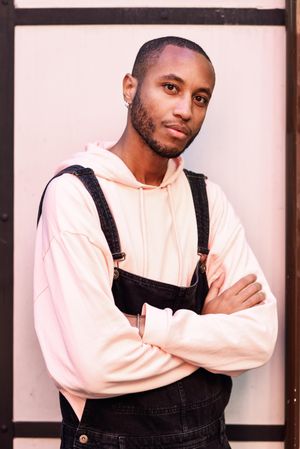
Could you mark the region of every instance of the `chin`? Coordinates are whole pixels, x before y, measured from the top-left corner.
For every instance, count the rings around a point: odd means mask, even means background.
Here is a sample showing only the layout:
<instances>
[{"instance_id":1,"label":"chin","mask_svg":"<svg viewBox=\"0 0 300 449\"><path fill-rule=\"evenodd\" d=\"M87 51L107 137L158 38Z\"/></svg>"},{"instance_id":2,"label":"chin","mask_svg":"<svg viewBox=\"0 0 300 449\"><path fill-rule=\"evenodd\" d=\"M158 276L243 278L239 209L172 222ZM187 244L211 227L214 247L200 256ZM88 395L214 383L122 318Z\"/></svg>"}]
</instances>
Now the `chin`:
<instances>
[{"instance_id":1,"label":"chin","mask_svg":"<svg viewBox=\"0 0 300 449\"><path fill-rule=\"evenodd\" d=\"M155 153L164 158L176 158L180 156L184 151L185 148L164 147L160 146L162 147L154 147L156 148L151 147L151 148Z\"/></svg>"}]
</instances>

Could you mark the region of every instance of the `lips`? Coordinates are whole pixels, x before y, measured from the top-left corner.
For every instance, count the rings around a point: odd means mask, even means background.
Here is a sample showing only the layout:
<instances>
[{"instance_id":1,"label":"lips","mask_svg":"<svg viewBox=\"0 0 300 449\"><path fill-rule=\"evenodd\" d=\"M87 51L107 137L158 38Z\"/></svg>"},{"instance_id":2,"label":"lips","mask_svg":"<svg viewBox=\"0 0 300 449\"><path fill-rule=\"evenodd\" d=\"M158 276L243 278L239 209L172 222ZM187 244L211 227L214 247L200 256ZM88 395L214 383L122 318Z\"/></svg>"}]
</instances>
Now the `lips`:
<instances>
[{"instance_id":1,"label":"lips","mask_svg":"<svg viewBox=\"0 0 300 449\"><path fill-rule=\"evenodd\" d=\"M165 124L165 127L169 129L172 133L172 130L176 136L177 133L180 137L180 134L182 134L186 136L188 136L191 134L190 129L186 126L181 124L175 123L167 123L169 124Z\"/></svg>"}]
</instances>

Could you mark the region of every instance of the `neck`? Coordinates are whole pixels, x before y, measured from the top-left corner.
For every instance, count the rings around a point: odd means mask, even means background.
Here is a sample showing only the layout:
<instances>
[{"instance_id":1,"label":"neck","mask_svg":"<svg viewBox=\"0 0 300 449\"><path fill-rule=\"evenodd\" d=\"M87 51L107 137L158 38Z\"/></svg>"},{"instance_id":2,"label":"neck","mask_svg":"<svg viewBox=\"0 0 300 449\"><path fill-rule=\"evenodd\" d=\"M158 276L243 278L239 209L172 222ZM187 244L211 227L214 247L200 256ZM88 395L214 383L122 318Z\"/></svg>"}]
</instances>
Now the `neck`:
<instances>
[{"instance_id":1,"label":"neck","mask_svg":"<svg viewBox=\"0 0 300 449\"><path fill-rule=\"evenodd\" d=\"M110 150L111 151L123 160L123 161L131 171L139 182L150 185L159 186L163 179L167 169L169 158L164 158L156 154L143 140L135 130L130 130L129 126L127 126L123 134L119 140Z\"/></svg>"}]
</instances>

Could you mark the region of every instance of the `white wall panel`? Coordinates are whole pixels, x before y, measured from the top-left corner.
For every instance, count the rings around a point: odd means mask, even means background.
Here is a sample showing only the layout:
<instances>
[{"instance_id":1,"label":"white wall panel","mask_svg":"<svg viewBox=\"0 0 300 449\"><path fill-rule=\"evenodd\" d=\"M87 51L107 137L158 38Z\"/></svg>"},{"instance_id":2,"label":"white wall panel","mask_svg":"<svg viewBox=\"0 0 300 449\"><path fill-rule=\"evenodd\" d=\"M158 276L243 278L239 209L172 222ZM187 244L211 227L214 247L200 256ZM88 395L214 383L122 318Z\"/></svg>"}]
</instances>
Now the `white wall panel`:
<instances>
[{"instance_id":1,"label":"white wall panel","mask_svg":"<svg viewBox=\"0 0 300 449\"><path fill-rule=\"evenodd\" d=\"M278 442L231 442L230 444L232 449L284 449L284 443Z\"/></svg>"},{"instance_id":2,"label":"white wall panel","mask_svg":"<svg viewBox=\"0 0 300 449\"><path fill-rule=\"evenodd\" d=\"M15 0L15 6L19 8L31 8L54 7L222 7L253 8L259 8L263 9L272 8L285 8L285 0L205 0L167 0L163 1L159 0Z\"/></svg>"},{"instance_id":3,"label":"white wall panel","mask_svg":"<svg viewBox=\"0 0 300 449\"><path fill-rule=\"evenodd\" d=\"M85 142L101 139L113 139L118 137L123 129L126 113L121 94L121 80L124 73L130 71L137 49L145 40L163 35L173 34L191 38L204 47L214 62L217 74L217 84L206 122L201 133L187 152L186 159L188 167L204 172L224 188L245 225L248 237L278 299L281 320L279 339L275 356L265 367L248 373L235 380L232 400L227 412L227 422L232 423L257 424L282 424L284 420L283 313L284 303L284 121L285 73L284 48L285 33L283 27L153 26L102 26L42 27L16 27L15 90L15 281L14 420L59 420L55 390L46 373L33 330L32 317L32 286L31 280L36 211L41 191L59 161L83 147ZM272 447L260 445L260 449Z\"/></svg>"},{"instance_id":4,"label":"white wall panel","mask_svg":"<svg viewBox=\"0 0 300 449\"><path fill-rule=\"evenodd\" d=\"M60 445L60 440L58 439L52 439L30 438L17 438L19 439L14 439L14 443L13 448L16 449L59 449Z\"/></svg>"},{"instance_id":5,"label":"white wall panel","mask_svg":"<svg viewBox=\"0 0 300 449\"><path fill-rule=\"evenodd\" d=\"M14 449L59 449L60 443L59 439L23 439L19 438L14 440ZM243 442L230 442L232 449L284 449L284 443L274 442L251 442L247 443Z\"/></svg>"}]
</instances>

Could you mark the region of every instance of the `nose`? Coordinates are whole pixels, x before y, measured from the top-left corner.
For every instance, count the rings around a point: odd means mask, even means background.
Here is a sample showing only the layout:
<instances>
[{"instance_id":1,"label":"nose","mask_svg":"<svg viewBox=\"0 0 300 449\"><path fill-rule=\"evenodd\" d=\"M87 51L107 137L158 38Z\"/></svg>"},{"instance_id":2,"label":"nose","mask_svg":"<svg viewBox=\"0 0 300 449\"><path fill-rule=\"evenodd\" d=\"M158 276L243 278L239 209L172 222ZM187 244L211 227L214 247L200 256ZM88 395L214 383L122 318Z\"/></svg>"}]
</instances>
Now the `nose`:
<instances>
[{"instance_id":1,"label":"nose","mask_svg":"<svg viewBox=\"0 0 300 449\"><path fill-rule=\"evenodd\" d=\"M187 121L191 118L192 112L192 100L189 96L185 95L187 96L178 97L175 106L174 110L174 114L176 117L180 117L182 120Z\"/></svg>"}]
</instances>

